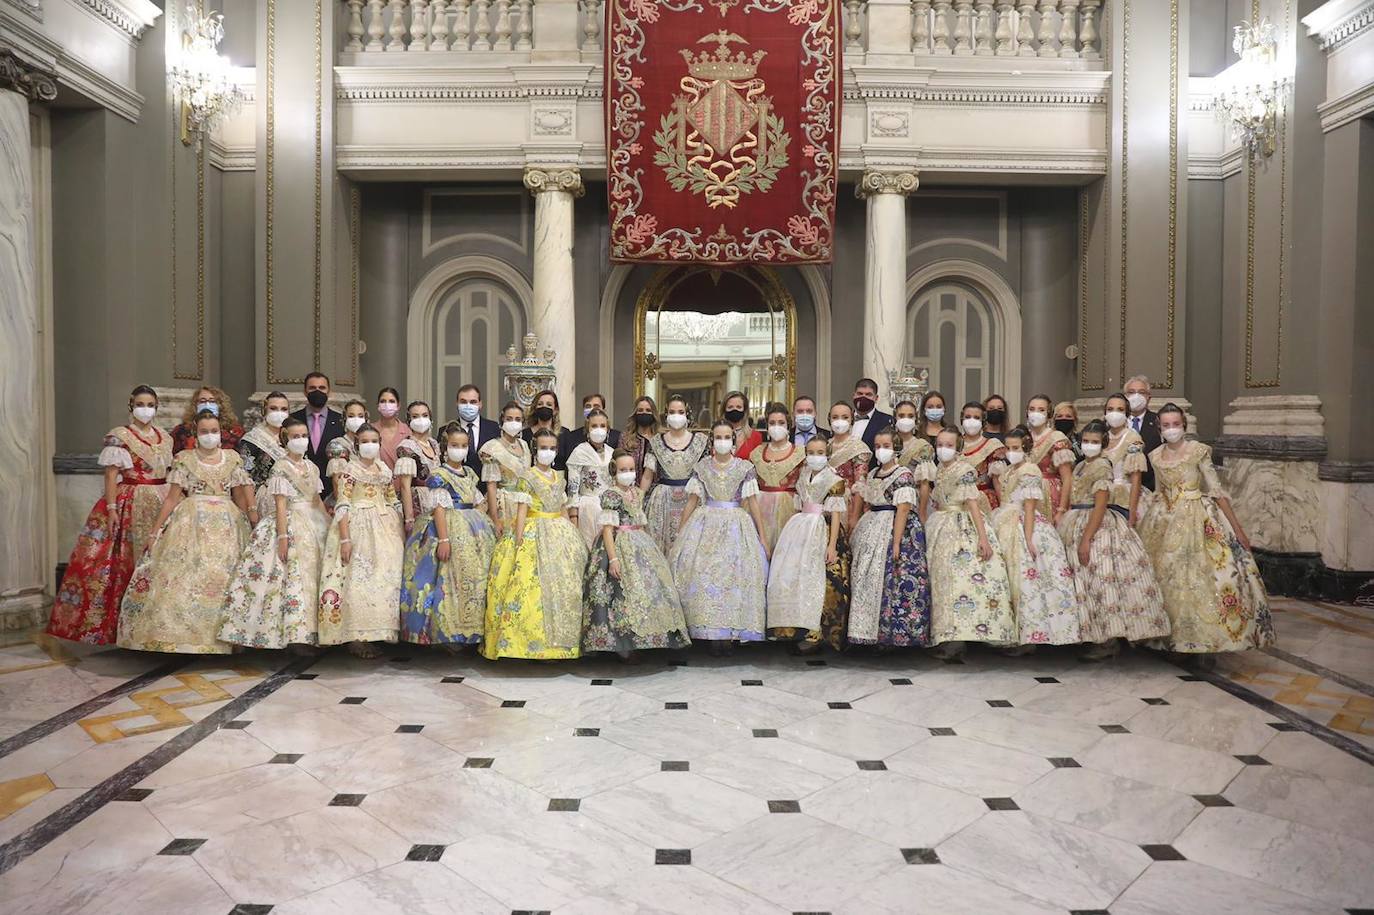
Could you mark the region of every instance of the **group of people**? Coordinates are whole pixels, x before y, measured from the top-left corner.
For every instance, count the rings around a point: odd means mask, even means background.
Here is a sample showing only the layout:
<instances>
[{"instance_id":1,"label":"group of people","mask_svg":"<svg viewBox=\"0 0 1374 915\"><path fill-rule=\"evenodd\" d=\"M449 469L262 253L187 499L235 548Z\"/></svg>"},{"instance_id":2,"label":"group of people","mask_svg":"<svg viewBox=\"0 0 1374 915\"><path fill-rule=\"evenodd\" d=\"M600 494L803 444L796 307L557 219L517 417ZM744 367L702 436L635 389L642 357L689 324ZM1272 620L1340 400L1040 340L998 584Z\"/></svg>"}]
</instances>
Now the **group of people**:
<instances>
[{"instance_id":1,"label":"group of people","mask_svg":"<svg viewBox=\"0 0 1374 915\"><path fill-rule=\"evenodd\" d=\"M483 416L481 389L467 384L457 392L457 420L436 431L430 406L384 387L374 405L350 399L339 413L329 406L329 378L314 372L305 381L306 406L292 413L287 396L274 391L259 405L263 420L244 433L223 390L202 387L170 435L157 425L158 394L145 385L131 391L129 422L110 431L99 456L106 484L79 537L54 605L48 632L63 638L149 651L226 654L238 646L306 651L345 643L359 657L375 657L383 642L477 647L486 658L567 659L591 652L634 653L704 641L722 655L741 642L783 640L805 653L850 646L927 647L949 659L978 642L1018 655L1041 645L1084 644L1086 659L1109 658L1125 643L1196 655L1263 647L1274 638L1265 588L1205 444L1186 438L1184 411L1171 402L1152 412L1148 379L1138 377L1103 402L1103 416L1081 427L1045 394L1029 398L1019 425L1000 395L962 405L955 417L938 391L878 410L879 386L869 378L821 415L813 398L769 404L752 423L746 395L730 391L714 421L696 424L683 397L637 398L625 431L613 429L601 394L584 397L580 427L563 428L557 395L543 390L529 409L508 402L494 420Z\"/></svg>"}]
</instances>

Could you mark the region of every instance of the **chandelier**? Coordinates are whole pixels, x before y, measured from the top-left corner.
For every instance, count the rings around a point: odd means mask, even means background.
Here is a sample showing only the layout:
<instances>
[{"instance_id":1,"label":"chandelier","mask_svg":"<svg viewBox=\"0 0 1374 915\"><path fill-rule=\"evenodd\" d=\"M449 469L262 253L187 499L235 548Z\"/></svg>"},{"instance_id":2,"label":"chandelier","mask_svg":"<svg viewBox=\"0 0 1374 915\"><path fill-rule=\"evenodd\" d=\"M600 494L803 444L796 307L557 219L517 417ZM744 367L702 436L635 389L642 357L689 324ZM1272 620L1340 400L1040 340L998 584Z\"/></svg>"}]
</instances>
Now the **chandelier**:
<instances>
[{"instance_id":1,"label":"chandelier","mask_svg":"<svg viewBox=\"0 0 1374 915\"><path fill-rule=\"evenodd\" d=\"M1284 98L1290 81L1278 65L1278 50L1275 25L1266 18L1257 23L1243 22L1235 27L1232 48L1240 59L1216 76L1214 83L1216 111L1230 123L1232 136L1239 139L1253 161L1267 158L1275 152L1278 136L1278 122L1282 113Z\"/></svg>"},{"instance_id":2,"label":"chandelier","mask_svg":"<svg viewBox=\"0 0 1374 915\"><path fill-rule=\"evenodd\" d=\"M234 111L243 100L243 91L233 82L229 59L218 53L218 46L223 37L223 16L218 12L202 14L189 9L190 27L182 33L182 51L169 67L169 83L181 106L181 140L184 145L200 144L203 138L221 119Z\"/></svg>"}]
</instances>

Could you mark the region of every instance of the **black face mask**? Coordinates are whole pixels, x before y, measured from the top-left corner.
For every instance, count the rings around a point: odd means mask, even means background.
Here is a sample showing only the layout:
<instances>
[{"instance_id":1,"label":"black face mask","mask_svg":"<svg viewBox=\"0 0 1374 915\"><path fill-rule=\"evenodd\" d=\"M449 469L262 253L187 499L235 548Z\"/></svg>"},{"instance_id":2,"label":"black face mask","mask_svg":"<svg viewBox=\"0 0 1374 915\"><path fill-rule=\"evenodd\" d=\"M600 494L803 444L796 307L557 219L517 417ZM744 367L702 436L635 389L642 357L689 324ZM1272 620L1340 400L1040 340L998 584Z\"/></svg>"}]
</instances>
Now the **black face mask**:
<instances>
[{"instance_id":1,"label":"black face mask","mask_svg":"<svg viewBox=\"0 0 1374 915\"><path fill-rule=\"evenodd\" d=\"M1054 425L1055 429L1066 435L1072 434L1074 427L1074 421L1071 419L1054 419Z\"/></svg>"},{"instance_id":2,"label":"black face mask","mask_svg":"<svg viewBox=\"0 0 1374 915\"><path fill-rule=\"evenodd\" d=\"M724 416L730 423L737 423L744 419L745 415L745 411L741 409L729 409L724 412Z\"/></svg>"},{"instance_id":3,"label":"black face mask","mask_svg":"<svg viewBox=\"0 0 1374 915\"><path fill-rule=\"evenodd\" d=\"M1006 411L999 409L987 410L986 419L988 424L999 426L1005 422L1006 418Z\"/></svg>"},{"instance_id":4,"label":"black face mask","mask_svg":"<svg viewBox=\"0 0 1374 915\"><path fill-rule=\"evenodd\" d=\"M546 407L538 407L532 413L532 419L536 422L551 422L554 416L554 412L552 408Z\"/></svg>"},{"instance_id":5,"label":"black face mask","mask_svg":"<svg viewBox=\"0 0 1374 915\"><path fill-rule=\"evenodd\" d=\"M324 408L328 401L328 394L320 390L313 390L306 393L306 398L310 406L316 409Z\"/></svg>"},{"instance_id":6,"label":"black face mask","mask_svg":"<svg viewBox=\"0 0 1374 915\"><path fill-rule=\"evenodd\" d=\"M646 428L652 426L655 421L654 415L649 413L636 413L634 419L635 424L642 428Z\"/></svg>"}]
</instances>

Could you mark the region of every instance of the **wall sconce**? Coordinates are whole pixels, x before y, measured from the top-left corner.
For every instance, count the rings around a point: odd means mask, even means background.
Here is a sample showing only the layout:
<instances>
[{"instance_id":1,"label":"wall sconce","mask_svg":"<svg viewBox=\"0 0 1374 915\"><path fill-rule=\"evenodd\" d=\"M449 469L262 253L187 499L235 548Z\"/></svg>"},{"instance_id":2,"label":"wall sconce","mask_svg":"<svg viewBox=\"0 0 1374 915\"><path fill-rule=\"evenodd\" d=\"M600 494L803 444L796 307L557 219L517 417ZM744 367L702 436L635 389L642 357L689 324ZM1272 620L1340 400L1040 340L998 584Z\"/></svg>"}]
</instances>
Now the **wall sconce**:
<instances>
[{"instance_id":1,"label":"wall sconce","mask_svg":"<svg viewBox=\"0 0 1374 915\"><path fill-rule=\"evenodd\" d=\"M1239 137L1253 162L1268 158L1275 151L1278 139L1278 120L1282 113L1285 95L1290 81L1279 67L1275 25L1265 18L1256 23L1243 22L1235 27L1232 47L1240 59L1214 78L1215 110L1229 122L1233 137Z\"/></svg>"},{"instance_id":2,"label":"wall sconce","mask_svg":"<svg viewBox=\"0 0 1374 915\"><path fill-rule=\"evenodd\" d=\"M223 16L218 12L203 14L188 9L189 27L182 33L182 48L177 58L169 64L169 83L180 103L181 139L184 146L198 145L219 120L237 108L243 99L243 91L232 81L230 61L217 51L223 36Z\"/></svg>"}]
</instances>

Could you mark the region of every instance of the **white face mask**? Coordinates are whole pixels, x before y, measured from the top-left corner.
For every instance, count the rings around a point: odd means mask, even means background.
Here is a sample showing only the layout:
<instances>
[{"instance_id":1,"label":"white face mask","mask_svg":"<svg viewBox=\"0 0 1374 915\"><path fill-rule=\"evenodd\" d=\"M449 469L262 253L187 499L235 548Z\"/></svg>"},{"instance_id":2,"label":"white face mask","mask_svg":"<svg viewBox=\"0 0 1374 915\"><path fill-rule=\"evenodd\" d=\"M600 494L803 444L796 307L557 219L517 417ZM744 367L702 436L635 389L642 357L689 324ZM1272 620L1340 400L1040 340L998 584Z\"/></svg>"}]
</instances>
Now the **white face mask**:
<instances>
[{"instance_id":1,"label":"white face mask","mask_svg":"<svg viewBox=\"0 0 1374 915\"><path fill-rule=\"evenodd\" d=\"M788 437L788 426L781 424L770 424L768 428L768 434L771 441L780 442L784 440Z\"/></svg>"},{"instance_id":2,"label":"white face mask","mask_svg":"<svg viewBox=\"0 0 1374 915\"><path fill-rule=\"evenodd\" d=\"M1026 416L1027 422L1031 427L1036 428L1042 427L1045 423L1047 419L1047 413L1040 411L1029 411Z\"/></svg>"},{"instance_id":3,"label":"white face mask","mask_svg":"<svg viewBox=\"0 0 1374 915\"><path fill-rule=\"evenodd\" d=\"M1108 426L1114 429L1120 428L1126 424L1126 414L1120 411L1107 411L1104 416L1106 422Z\"/></svg>"},{"instance_id":4,"label":"white face mask","mask_svg":"<svg viewBox=\"0 0 1374 915\"><path fill-rule=\"evenodd\" d=\"M352 416L345 419L345 426L348 432L352 433L356 433L360 427L366 423L366 418L359 416Z\"/></svg>"},{"instance_id":5,"label":"white face mask","mask_svg":"<svg viewBox=\"0 0 1374 915\"><path fill-rule=\"evenodd\" d=\"M686 427L688 421L686 415L681 413L669 413L666 418L666 422L669 428L676 430L680 430Z\"/></svg>"},{"instance_id":6,"label":"white face mask","mask_svg":"<svg viewBox=\"0 0 1374 915\"><path fill-rule=\"evenodd\" d=\"M628 488L634 485L636 481L636 474L634 470L617 471L616 477L617 483L624 488Z\"/></svg>"},{"instance_id":7,"label":"white face mask","mask_svg":"<svg viewBox=\"0 0 1374 915\"><path fill-rule=\"evenodd\" d=\"M983 425L982 420L972 417L967 417L962 420L961 425L965 434L972 436L977 435L982 431Z\"/></svg>"},{"instance_id":8,"label":"white face mask","mask_svg":"<svg viewBox=\"0 0 1374 915\"><path fill-rule=\"evenodd\" d=\"M894 450L889 447L880 447L875 450L874 455L880 465L885 465L894 459Z\"/></svg>"},{"instance_id":9,"label":"white face mask","mask_svg":"<svg viewBox=\"0 0 1374 915\"><path fill-rule=\"evenodd\" d=\"M1161 430L1161 435L1166 442L1175 443L1181 440L1184 436L1184 429L1181 427L1169 427Z\"/></svg>"},{"instance_id":10,"label":"white face mask","mask_svg":"<svg viewBox=\"0 0 1374 915\"><path fill-rule=\"evenodd\" d=\"M1006 460L1010 465L1015 466L1019 464L1024 460L1025 456L1024 451L1006 451Z\"/></svg>"},{"instance_id":11,"label":"white face mask","mask_svg":"<svg viewBox=\"0 0 1374 915\"><path fill-rule=\"evenodd\" d=\"M538 463L542 466L547 467L552 465L557 453L555 449L543 448L539 448L536 455Z\"/></svg>"},{"instance_id":12,"label":"white face mask","mask_svg":"<svg viewBox=\"0 0 1374 915\"><path fill-rule=\"evenodd\" d=\"M945 408L940 408L931 407L924 410L927 419L933 422L937 422L943 419L945 415Z\"/></svg>"},{"instance_id":13,"label":"white face mask","mask_svg":"<svg viewBox=\"0 0 1374 915\"><path fill-rule=\"evenodd\" d=\"M1131 410L1138 413L1144 410L1148 403L1148 396L1137 392L1126 394L1126 398Z\"/></svg>"},{"instance_id":14,"label":"white face mask","mask_svg":"<svg viewBox=\"0 0 1374 915\"><path fill-rule=\"evenodd\" d=\"M461 464L465 462L468 452L468 448L464 447L449 447L447 450L447 455L450 461L456 464Z\"/></svg>"},{"instance_id":15,"label":"white face mask","mask_svg":"<svg viewBox=\"0 0 1374 915\"><path fill-rule=\"evenodd\" d=\"M133 408L131 412L133 416L138 422L145 423L150 423L156 415L158 409L154 406L139 406Z\"/></svg>"},{"instance_id":16,"label":"white face mask","mask_svg":"<svg viewBox=\"0 0 1374 915\"><path fill-rule=\"evenodd\" d=\"M596 427L588 431L588 437L591 442L595 444L601 444L607 439L608 431L605 427Z\"/></svg>"},{"instance_id":17,"label":"white face mask","mask_svg":"<svg viewBox=\"0 0 1374 915\"><path fill-rule=\"evenodd\" d=\"M833 419L831 422L831 429L834 434L841 435L848 433L850 429L851 425L850 421L845 419Z\"/></svg>"},{"instance_id":18,"label":"white face mask","mask_svg":"<svg viewBox=\"0 0 1374 915\"><path fill-rule=\"evenodd\" d=\"M1079 446L1084 457L1091 458L1098 456L1102 450L1102 446L1100 443L1084 442Z\"/></svg>"},{"instance_id":19,"label":"white face mask","mask_svg":"<svg viewBox=\"0 0 1374 915\"><path fill-rule=\"evenodd\" d=\"M828 466L828 459L826 455L822 454L808 454L805 459L807 467L814 472L818 472Z\"/></svg>"},{"instance_id":20,"label":"white face mask","mask_svg":"<svg viewBox=\"0 0 1374 915\"><path fill-rule=\"evenodd\" d=\"M941 446L936 449L938 460L942 463L948 463L956 457L957 453L957 449L949 446Z\"/></svg>"},{"instance_id":21,"label":"white face mask","mask_svg":"<svg viewBox=\"0 0 1374 915\"><path fill-rule=\"evenodd\" d=\"M716 438L713 446L716 454L723 455L730 453L733 449L734 445L733 439Z\"/></svg>"},{"instance_id":22,"label":"white face mask","mask_svg":"<svg viewBox=\"0 0 1374 915\"><path fill-rule=\"evenodd\" d=\"M409 423L410 429L418 435L426 435L432 426L432 420L426 416L420 416L411 419Z\"/></svg>"},{"instance_id":23,"label":"white face mask","mask_svg":"<svg viewBox=\"0 0 1374 915\"><path fill-rule=\"evenodd\" d=\"M268 426L272 428L280 428L288 416L288 412L283 410L270 410L265 415L265 420Z\"/></svg>"},{"instance_id":24,"label":"white face mask","mask_svg":"<svg viewBox=\"0 0 1374 915\"><path fill-rule=\"evenodd\" d=\"M309 440L308 436L301 436L289 439L286 446L288 450L297 455L303 455L308 451L309 445Z\"/></svg>"},{"instance_id":25,"label":"white face mask","mask_svg":"<svg viewBox=\"0 0 1374 915\"><path fill-rule=\"evenodd\" d=\"M376 442L359 443L359 454L363 459L374 460L380 455L380 444Z\"/></svg>"},{"instance_id":26,"label":"white face mask","mask_svg":"<svg viewBox=\"0 0 1374 915\"><path fill-rule=\"evenodd\" d=\"M895 420L895 425L898 431L904 434L908 434L914 431L916 425L916 421L914 417L900 417Z\"/></svg>"},{"instance_id":27,"label":"white face mask","mask_svg":"<svg viewBox=\"0 0 1374 915\"><path fill-rule=\"evenodd\" d=\"M523 425L520 421L514 420L508 420L503 423L502 428L504 433L511 438L518 437L523 429Z\"/></svg>"},{"instance_id":28,"label":"white face mask","mask_svg":"<svg viewBox=\"0 0 1374 915\"><path fill-rule=\"evenodd\" d=\"M211 450L219 448L221 440L221 435L217 432L211 433L202 433L197 436L197 441L200 448L207 450Z\"/></svg>"}]
</instances>

